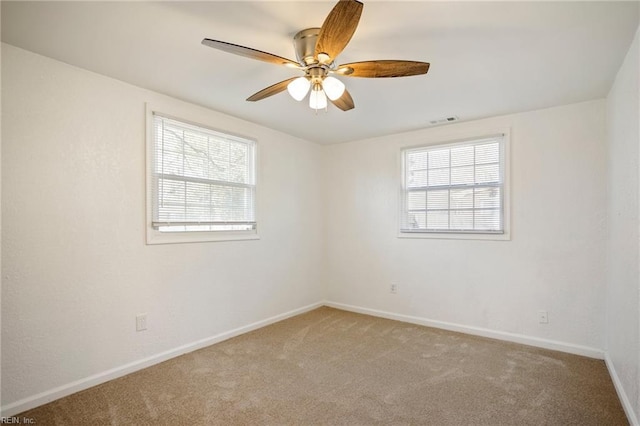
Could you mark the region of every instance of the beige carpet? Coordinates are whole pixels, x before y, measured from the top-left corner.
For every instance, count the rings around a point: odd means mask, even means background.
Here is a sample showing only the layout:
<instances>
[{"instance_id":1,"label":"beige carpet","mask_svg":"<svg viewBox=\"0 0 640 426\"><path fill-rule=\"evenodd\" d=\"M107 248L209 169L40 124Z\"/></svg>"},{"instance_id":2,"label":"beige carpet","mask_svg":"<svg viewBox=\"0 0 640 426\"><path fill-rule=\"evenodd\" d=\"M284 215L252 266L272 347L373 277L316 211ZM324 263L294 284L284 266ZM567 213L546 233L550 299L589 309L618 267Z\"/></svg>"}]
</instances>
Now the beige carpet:
<instances>
[{"instance_id":1,"label":"beige carpet","mask_svg":"<svg viewBox=\"0 0 640 426\"><path fill-rule=\"evenodd\" d=\"M35 419L38 425L219 425L285 424L388 425L398 424L433 425L622 425L628 424L603 361L341 311L329 308L322 308L189 354L73 395L21 414Z\"/></svg>"}]
</instances>

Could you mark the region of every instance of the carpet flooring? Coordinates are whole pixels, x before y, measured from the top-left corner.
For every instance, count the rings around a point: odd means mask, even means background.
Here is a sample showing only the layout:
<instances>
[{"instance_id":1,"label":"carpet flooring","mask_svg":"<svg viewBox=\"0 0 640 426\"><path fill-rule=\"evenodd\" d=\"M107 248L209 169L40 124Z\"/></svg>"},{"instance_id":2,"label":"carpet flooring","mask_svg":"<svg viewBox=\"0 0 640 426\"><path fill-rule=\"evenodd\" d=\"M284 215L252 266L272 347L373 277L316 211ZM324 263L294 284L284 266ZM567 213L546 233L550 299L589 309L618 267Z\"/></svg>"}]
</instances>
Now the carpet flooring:
<instances>
[{"instance_id":1,"label":"carpet flooring","mask_svg":"<svg viewBox=\"0 0 640 426\"><path fill-rule=\"evenodd\" d=\"M61 399L18 415L34 419L38 425L403 425L628 425L627 420L603 361L574 355L404 323L324 307L185 355Z\"/></svg>"}]
</instances>

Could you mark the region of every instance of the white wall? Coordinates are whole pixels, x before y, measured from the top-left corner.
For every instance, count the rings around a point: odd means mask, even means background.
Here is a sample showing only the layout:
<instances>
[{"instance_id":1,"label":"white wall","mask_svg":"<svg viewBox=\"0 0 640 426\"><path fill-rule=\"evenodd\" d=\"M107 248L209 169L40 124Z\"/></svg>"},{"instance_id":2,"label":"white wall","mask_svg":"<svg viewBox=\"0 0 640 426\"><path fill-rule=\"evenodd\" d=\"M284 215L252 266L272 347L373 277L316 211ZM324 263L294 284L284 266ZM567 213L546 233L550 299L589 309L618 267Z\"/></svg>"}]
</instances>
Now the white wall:
<instances>
[{"instance_id":1,"label":"white wall","mask_svg":"<svg viewBox=\"0 0 640 426\"><path fill-rule=\"evenodd\" d=\"M604 344L604 270L606 159L604 101L600 100L360 141L327 147L325 155L326 208L329 246L327 270L328 299L336 303L430 320L439 325L473 332L492 331L498 337L513 339L512 334L526 336L525 341L594 356L602 355ZM485 135L506 127L511 128L511 241L489 241L397 238L398 221L399 153L401 147L430 142L454 140L462 136ZM537 310L548 310L549 324L538 324ZM398 294L389 294L389 283L398 282Z\"/></svg>"},{"instance_id":2,"label":"white wall","mask_svg":"<svg viewBox=\"0 0 640 426\"><path fill-rule=\"evenodd\" d=\"M606 323L608 362L622 389L621 395L630 418L629 407L633 409L636 423L640 416L640 286L639 214L640 120L639 54L640 46L639 35L637 34L607 98L606 109L609 153L608 160L608 197L607 284L607 319Z\"/></svg>"},{"instance_id":3,"label":"white wall","mask_svg":"<svg viewBox=\"0 0 640 426\"><path fill-rule=\"evenodd\" d=\"M319 273L324 241L321 228L320 172L322 147L257 125L194 106L182 105L207 118L218 128L259 140L259 178L258 199L260 240L145 246L145 102L181 102L3 44L2 49L2 137L3 141L2 210L2 402L4 406L141 359L321 301L324 295ZM135 314L148 313L148 331L135 332Z\"/></svg>"},{"instance_id":4,"label":"white wall","mask_svg":"<svg viewBox=\"0 0 640 426\"><path fill-rule=\"evenodd\" d=\"M607 101L595 101L331 146L321 147L263 127L188 104L2 44L2 351L2 406L23 407L75 382L268 318L328 299L343 306L364 308L481 333L486 329L503 338L525 337L523 341L596 356L606 346L628 396L638 408L639 337L638 242L638 135L627 116L637 115L637 40ZM218 127L259 140L260 179L258 197L261 240L253 241L148 246L144 244L144 102L174 103L216 123ZM455 138L510 127L512 241L397 239L400 147ZM134 316L144 311L149 315L149 331L136 334ZM537 310L548 310L550 324L538 325ZM608 119L610 192L607 200L607 128ZM391 281L399 284L398 295L388 293ZM605 336L605 293L608 298L607 332ZM604 272L607 252L610 256L608 273ZM606 221L607 201L612 212Z\"/></svg>"}]
</instances>

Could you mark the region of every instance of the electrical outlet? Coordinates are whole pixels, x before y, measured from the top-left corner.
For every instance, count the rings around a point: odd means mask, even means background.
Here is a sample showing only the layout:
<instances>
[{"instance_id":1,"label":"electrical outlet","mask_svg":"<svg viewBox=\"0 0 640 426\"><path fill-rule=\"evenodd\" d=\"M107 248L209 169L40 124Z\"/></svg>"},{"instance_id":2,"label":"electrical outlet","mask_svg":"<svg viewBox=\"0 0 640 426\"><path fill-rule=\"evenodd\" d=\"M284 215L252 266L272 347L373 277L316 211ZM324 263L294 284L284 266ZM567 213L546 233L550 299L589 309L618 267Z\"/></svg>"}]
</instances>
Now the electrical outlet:
<instances>
[{"instance_id":1,"label":"electrical outlet","mask_svg":"<svg viewBox=\"0 0 640 426\"><path fill-rule=\"evenodd\" d=\"M147 314L138 314L136 317L136 331L142 331L147 329Z\"/></svg>"},{"instance_id":2,"label":"electrical outlet","mask_svg":"<svg viewBox=\"0 0 640 426\"><path fill-rule=\"evenodd\" d=\"M398 286L396 283L391 283L390 286L390 293L395 294L397 294Z\"/></svg>"},{"instance_id":3,"label":"electrical outlet","mask_svg":"<svg viewBox=\"0 0 640 426\"><path fill-rule=\"evenodd\" d=\"M547 324L549 322L548 319L548 315L547 311L538 311L538 317L539 323L543 324Z\"/></svg>"}]
</instances>

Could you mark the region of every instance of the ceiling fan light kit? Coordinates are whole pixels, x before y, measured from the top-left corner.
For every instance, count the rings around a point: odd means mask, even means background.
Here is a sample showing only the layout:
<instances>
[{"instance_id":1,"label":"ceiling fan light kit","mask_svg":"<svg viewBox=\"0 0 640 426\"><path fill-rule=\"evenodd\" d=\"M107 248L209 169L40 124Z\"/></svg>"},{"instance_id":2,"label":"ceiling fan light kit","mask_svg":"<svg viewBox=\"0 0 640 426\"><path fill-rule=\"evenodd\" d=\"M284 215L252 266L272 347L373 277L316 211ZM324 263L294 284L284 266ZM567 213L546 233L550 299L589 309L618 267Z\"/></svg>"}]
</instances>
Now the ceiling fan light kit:
<instances>
[{"instance_id":1,"label":"ceiling fan light kit","mask_svg":"<svg viewBox=\"0 0 640 426\"><path fill-rule=\"evenodd\" d=\"M294 37L294 46L297 62L289 59L254 49L226 42L205 38L201 43L207 46L238 55L297 69L304 72L304 76L290 78L268 87L250 96L246 101L257 101L287 90L296 101L302 101L310 91L309 106L316 111L327 108L327 99L341 110L346 111L353 109L355 104L344 83L330 74L348 77L381 78L413 76L427 73L430 65L425 62L396 60L379 60L359 62L337 65L336 59L346 46L355 32L363 9L363 4L357 0L340 0L331 11L320 28L309 28L298 32Z\"/></svg>"},{"instance_id":2,"label":"ceiling fan light kit","mask_svg":"<svg viewBox=\"0 0 640 426\"><path fill-rule=\"evenodd\" d=\"M311 84L310 80L305 77L299 77L290 82L287 86L288 93L297 101L302 101L306 96L309 91Z\"/></svg>"},{"instance_id":3,"label":"ceiling fan light kit","mask_svg":"<svg viewBox=\"0 0 640 426\"><path fill-rule=\"evenodd\" d=\"M322 87L319 83L315 83L313 88L311 92L309 104L310 108L316 110L323 109L327 108L327 98L323 90L322 91Z\"/></svg>"},{"instance_id":4,"label":"ceiling fan light kit","mask_svg":"<svg viewBox=\"0 0 640 426\"><path fill-rule=\"evenodd\" d=\"M324 79L323 86L325 92L327 96L330 100L334 101L340 98L346 89L345 84L336 78L331 76L329 76Z\"/></svg>"}]
</instances>

